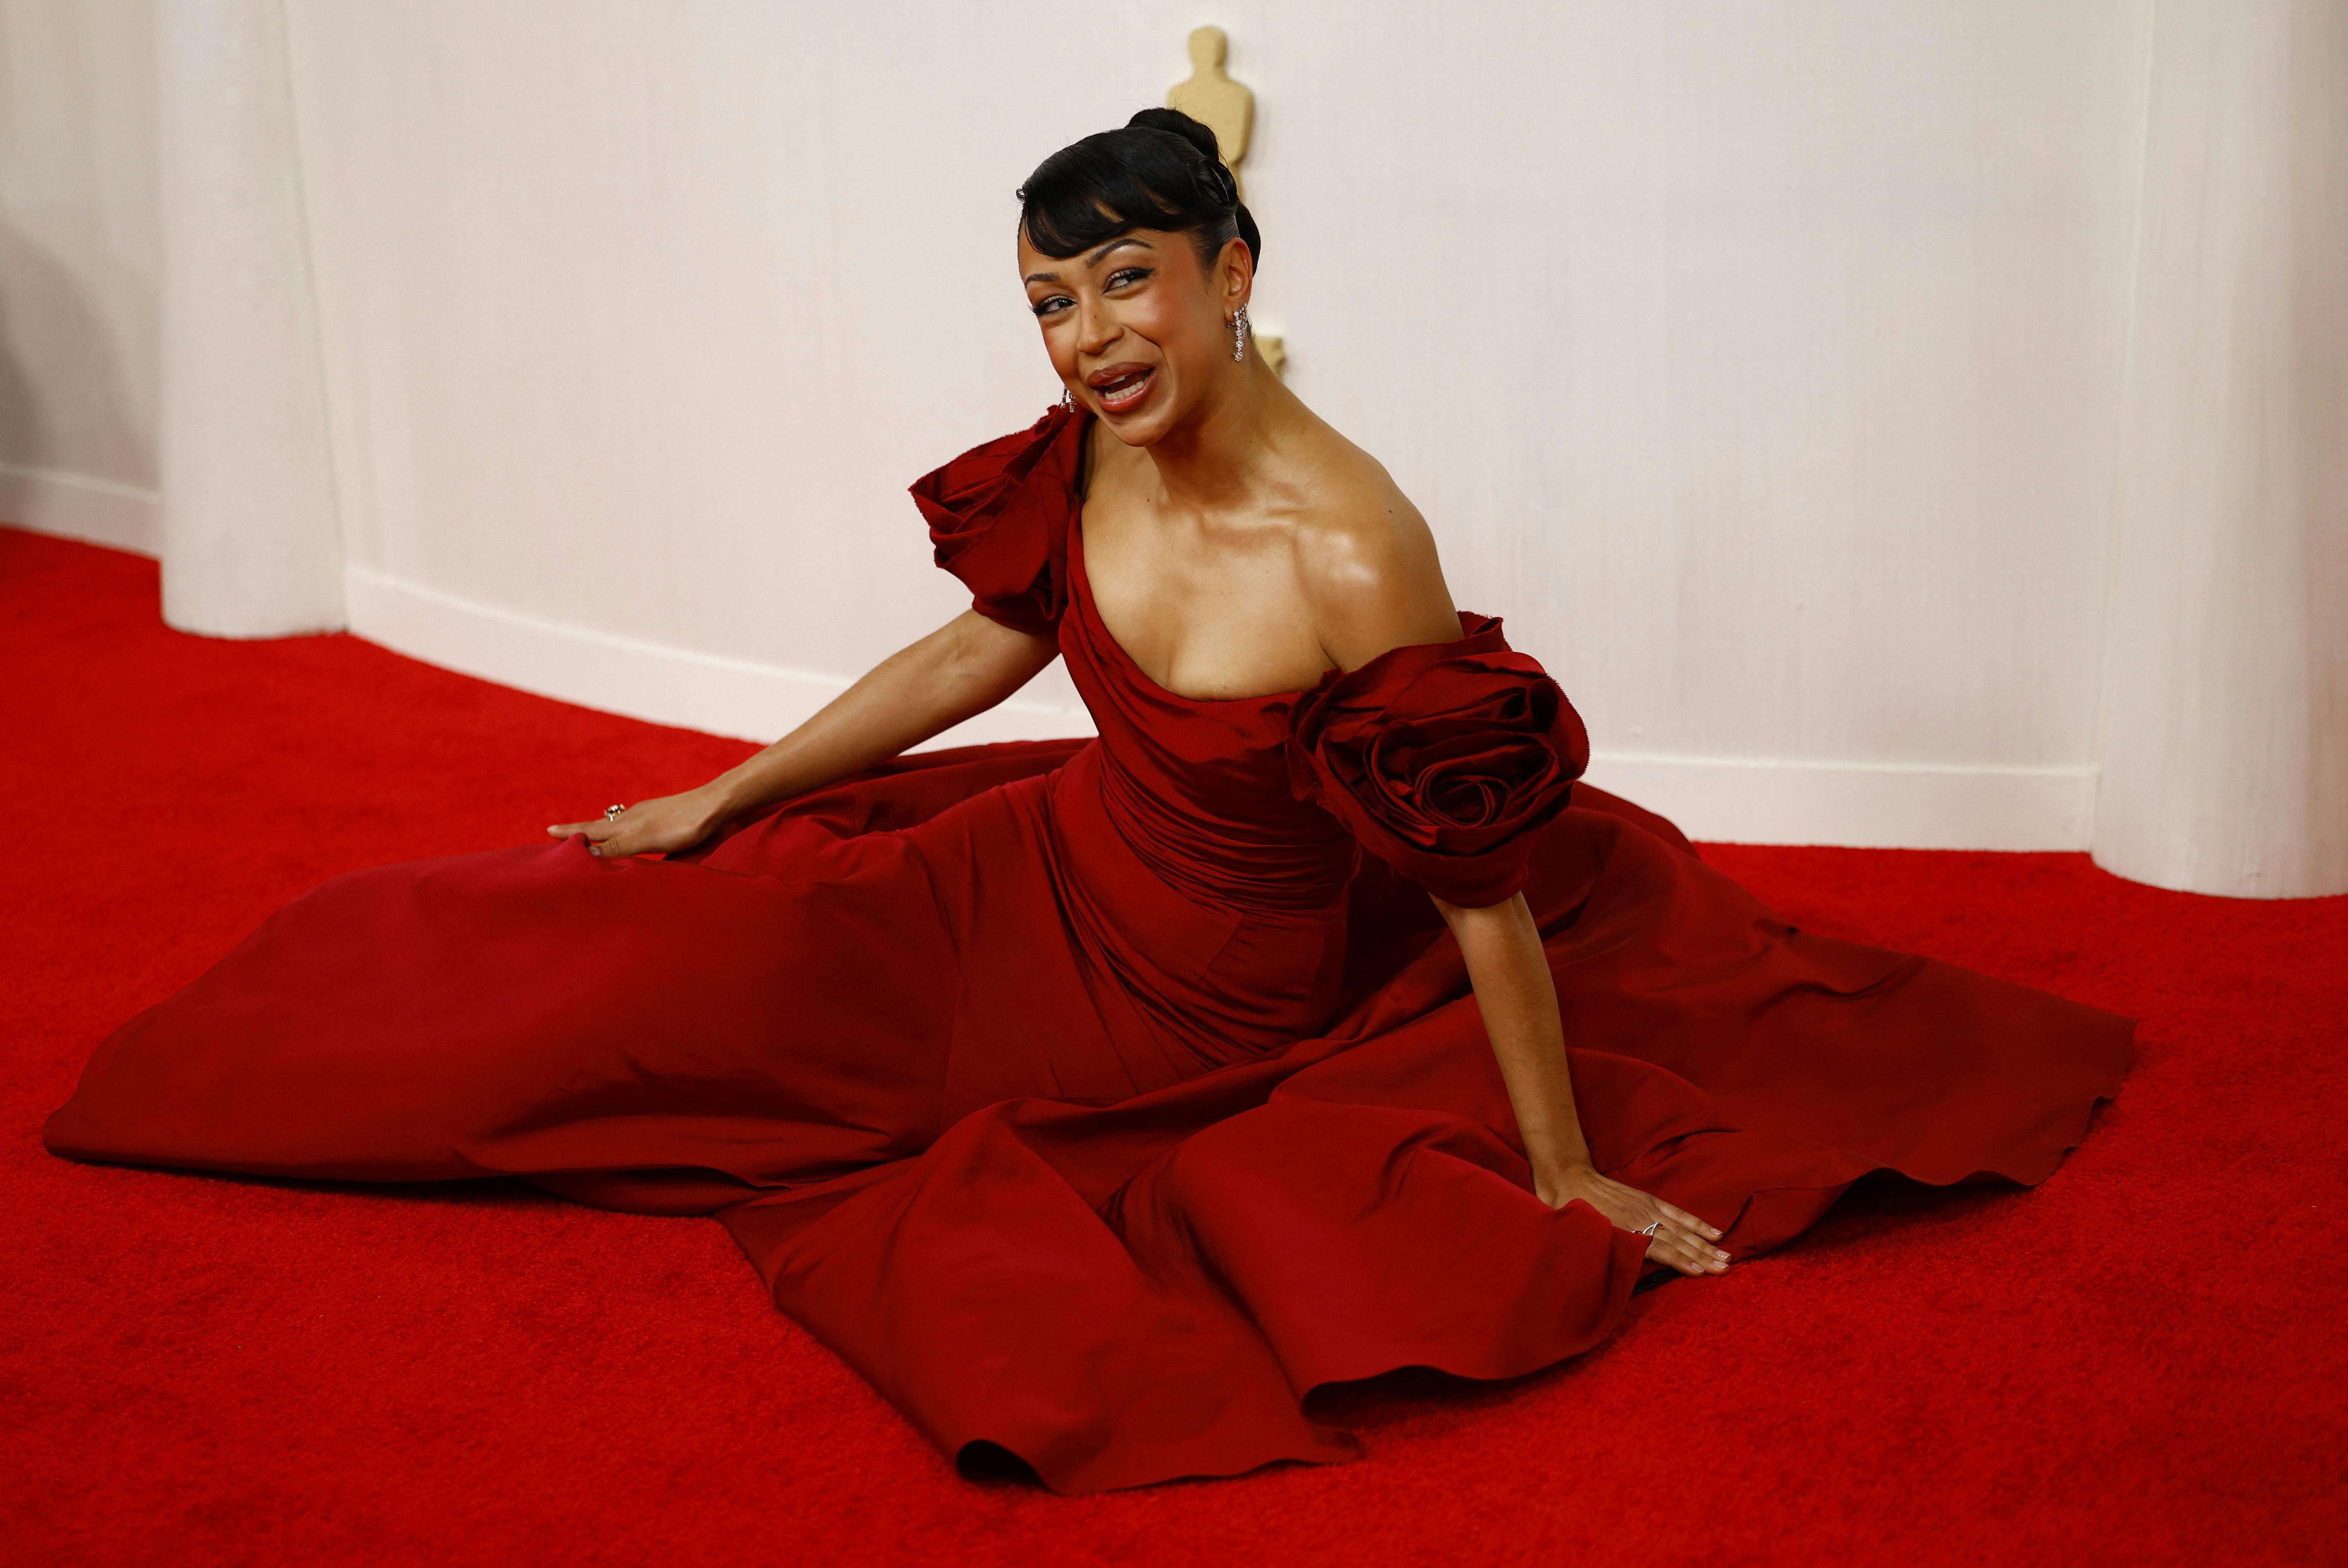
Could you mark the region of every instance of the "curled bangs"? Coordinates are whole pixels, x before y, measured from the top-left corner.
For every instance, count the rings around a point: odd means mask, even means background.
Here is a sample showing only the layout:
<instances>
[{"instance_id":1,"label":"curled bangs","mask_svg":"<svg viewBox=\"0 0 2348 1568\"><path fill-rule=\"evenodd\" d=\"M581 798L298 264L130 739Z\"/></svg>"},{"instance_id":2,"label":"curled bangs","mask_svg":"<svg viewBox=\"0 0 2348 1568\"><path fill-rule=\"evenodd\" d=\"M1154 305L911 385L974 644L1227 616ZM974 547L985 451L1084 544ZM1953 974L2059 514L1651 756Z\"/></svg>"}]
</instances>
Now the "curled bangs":
<instances>
[{"instance_id":1,"label":"curled bangs","mask_svg":"<svg viewBox=\"0 0 2348 1568\"><path fill-rule=\"evenodd\" d=\"M1174 109L1144 109L1125 127L1087 136L1045 159L1018 191L1023 236L1038 253L1056 259L1071 258L1138 229L1184 232L1190 237L1203 268L1210 268L1226 242L1240 238L1260 264L1260 241L1251 219L1238 200L1236 182L1218 157L1212 130Z\"/></svg>"},{"instance_id":2,"label":"curled bangs","mask_svg":"<svg viewBox=\"0 0 2348 1568\"><path fill-rule=\"evenodd\" d=\"M1177 231L1189 227L1196 215L1185 211L1190 175L1169 148L1152 160L1147 137L1141 149L1096 146L1124 136L1117 131L1091 136L1047 158L1020 190L1023 232L1037 252L1057 260L1076 256L1137 229Z\"/></svg>"}]
</instances>

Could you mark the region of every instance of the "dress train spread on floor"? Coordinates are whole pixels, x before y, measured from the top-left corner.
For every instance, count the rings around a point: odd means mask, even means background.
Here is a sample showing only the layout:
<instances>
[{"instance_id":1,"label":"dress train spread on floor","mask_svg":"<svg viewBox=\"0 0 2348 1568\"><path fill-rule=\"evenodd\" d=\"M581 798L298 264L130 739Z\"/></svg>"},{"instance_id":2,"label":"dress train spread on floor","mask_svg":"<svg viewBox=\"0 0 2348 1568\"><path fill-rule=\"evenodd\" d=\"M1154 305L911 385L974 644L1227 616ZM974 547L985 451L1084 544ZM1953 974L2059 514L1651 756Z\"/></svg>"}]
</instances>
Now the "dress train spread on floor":
<instances>
[{"instance_id":1,"label":"dress train spread on floor","mask_svg":"<svg viewBox=\"0 0 2348 1568\"><path fill-rule=\"evenodd\" d=\"M1663 819L1573 781L1587 759L1581 725L1553 683L1487 618L1463 614L1457 641L1400 648L1305 691L1229 701L1190 700L1154 685L1106 633L1086 583L1076 485L1084 422L1056 411L1028 431L975 449L913 487L941 560L1002 623L1056 638L1099 737L919 755L789 802L680 857L603 861L572 841L379 868L334 879L280 911L203 977L107 1039L46 1134L52 1150L80 1159L370 1181L512 1175L590 1204L722 1219L786 1310L841 1356L948 1452L994 1442L1069 1492L1354 1455L1356 1440L1304 1413L1310 1389L1414 1365L1488 1379L1526 1373L1590 1347L1621 1320L1647 1244L1580 1202L1553 1212L1538 1200L1457 949L1426 894L1476 905L1526 892L1557 983L1581 1114L1601 1169L1718 1224L1740 1259L1796 1235L1862 1174L2035 1182L2050 1173L2126 1070L2131 1026L2089 1007L1933 961L1797 932L1701 860Z\"/></svg>"}]
</instances>

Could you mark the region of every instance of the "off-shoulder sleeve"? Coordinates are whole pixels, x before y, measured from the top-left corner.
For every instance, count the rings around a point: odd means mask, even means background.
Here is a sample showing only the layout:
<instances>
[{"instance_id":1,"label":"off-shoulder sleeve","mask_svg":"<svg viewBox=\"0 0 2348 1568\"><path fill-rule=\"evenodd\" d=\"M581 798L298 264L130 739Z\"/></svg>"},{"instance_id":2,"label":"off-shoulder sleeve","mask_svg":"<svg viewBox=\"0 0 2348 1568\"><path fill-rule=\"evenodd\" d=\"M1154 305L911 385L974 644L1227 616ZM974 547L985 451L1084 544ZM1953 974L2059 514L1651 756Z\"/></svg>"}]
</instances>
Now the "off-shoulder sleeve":
<instances>
[{"instance_id":1,"label":"off-shoulder sleeve","mask_svg":"<svg viewBox=\"0 0 2348 1568\"><path fill-rule=\"evenodd\" d=\"M1082 424L1056 407L1030 428L976 447L913 483L910 490L929 528L937 564L957 576L973 593L973 608L999 623L1033 634L1053 636L1066 597L1066 531L1075 506L1076 461Z\"/></svg>"},{"instance_id":2,"label":"off-shoulder sleeve","mask_svg":"<svg viewBox=\"0 0 2348 1568\"><path fill-rule=\"evenodd\" d=\"M1522 888L1535 836L1569 803L1572 783L1588 765L1587 732L1561 691L1534 659L1509 649L1496 618L1461 614L1463 635L1457 642L1397 647L1348 673L1331 672L1297 707L1288 749L1292 789L1331 812L1370 851L1448 903L1477 908L1504 901Z\"/></svg>"}]
</instances>

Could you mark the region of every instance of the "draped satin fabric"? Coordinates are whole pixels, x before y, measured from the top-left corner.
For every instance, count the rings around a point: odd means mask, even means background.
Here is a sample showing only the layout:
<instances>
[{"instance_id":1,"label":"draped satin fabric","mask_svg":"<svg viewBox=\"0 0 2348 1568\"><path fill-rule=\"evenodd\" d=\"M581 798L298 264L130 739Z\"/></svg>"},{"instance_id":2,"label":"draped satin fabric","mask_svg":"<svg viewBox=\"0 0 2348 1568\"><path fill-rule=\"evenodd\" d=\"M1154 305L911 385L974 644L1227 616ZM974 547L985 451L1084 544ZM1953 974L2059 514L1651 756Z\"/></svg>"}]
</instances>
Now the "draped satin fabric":
<instances>
[{"instance_id":1,"label":"draped satin fabric","mask_svg":"<svg viewBox=\"0 0 2348 1568\"><path fill-rule=\"evenodd\" d=\"M1313 1387L1418 1364L1480 1378L1519 1375L1590 1347L1619 1322L1646 1247L1585 1205L1540 1202L1458 954L1426 895L1477 905L1526 893L1559 988L1581 1113L1600 1168L1720 1224L1740 1258L1798 1233L1860 1174L1888 1169L1930 1183L2044 1178L2127 1069L2127 1021L1933 961L1798 933L1700 861L1668 821L1577 783L1588 746L1570 703L1492 619L1463 614L1457 641L1397 649L1304 692L1201 702L1158 687L1107 635L1086 581L1076 475L1083 424L1058 412L954 460L913 487L940 557L996 620L1057 641L1099 737L916 755L788 803L668 860L600 861L580 841L379 868L335 879L289 904L194 984L104 1041L46 1139L67 1157L366 1181L512 1175L592 1204L722 1219L775 1296L948 1452L997 1443L1066 1492L1354 1455L1358 1443L1305 1413Z\"/></svg>"}]
</instances>

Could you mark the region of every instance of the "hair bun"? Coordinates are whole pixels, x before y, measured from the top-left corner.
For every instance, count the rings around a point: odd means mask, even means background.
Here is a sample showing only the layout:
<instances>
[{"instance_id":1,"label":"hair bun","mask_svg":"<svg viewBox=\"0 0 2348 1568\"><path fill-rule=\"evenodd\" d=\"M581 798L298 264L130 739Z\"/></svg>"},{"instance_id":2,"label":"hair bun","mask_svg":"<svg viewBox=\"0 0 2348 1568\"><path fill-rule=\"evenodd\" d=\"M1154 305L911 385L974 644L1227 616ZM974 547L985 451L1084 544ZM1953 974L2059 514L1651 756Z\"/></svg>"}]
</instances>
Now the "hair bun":
<instances>
[{"instance_id":1,"label":"hair bun","mask_svg":"<svg viewBox=\"0 0 2348 1568\"><path fill-rule=\"evenodd\" d=\"M1216 134L1208 126L1181 111L1167 108L1149 108L1138 112L1128 121L1128 128L1139 128L1172 133L1188 141L1221 177L1218 186L1227 205L1236 202L1236 191L1229 170L1223 166Z\"/></svg>"}]
</instances>

